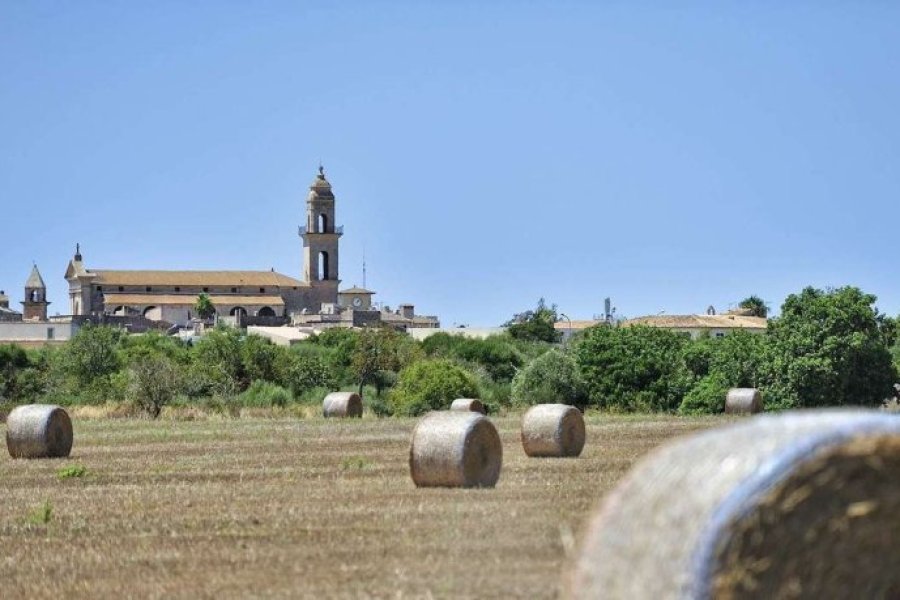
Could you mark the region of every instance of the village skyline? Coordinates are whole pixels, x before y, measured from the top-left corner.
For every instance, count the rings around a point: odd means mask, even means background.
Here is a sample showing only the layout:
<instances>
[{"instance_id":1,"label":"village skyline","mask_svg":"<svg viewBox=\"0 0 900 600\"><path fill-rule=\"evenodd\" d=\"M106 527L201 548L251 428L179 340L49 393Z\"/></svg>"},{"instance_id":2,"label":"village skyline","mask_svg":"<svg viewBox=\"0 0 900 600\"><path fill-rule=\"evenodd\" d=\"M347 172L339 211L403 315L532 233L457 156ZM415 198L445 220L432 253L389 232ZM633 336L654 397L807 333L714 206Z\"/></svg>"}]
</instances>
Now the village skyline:
<instances>
[{"instance_id":1,"label":"village skyline","mask_svg":"<svg viewBox=\"0 0 900 600\"><path fill-rule=\"evenodd\" d=\"M34 260L47 282L51 314L68 312L64 271L77 243L96 268L270 270L302 279L301 243L296 235L310 178L322 162L338 197L337 222L346 231L341 243L341 288L362 284L365 257L367 286L391 307L411 301L446 325L496 326L544 297L573 319L601 314L607 296L623 316L704 312L709 304L724 311L751 294L761 296L776 312L785 297L803 288L854 285L877 296L882 312L900 314L900 288L893 259L898 191L900 81L892 60L900 44L892 31L899 9L889 6L693 7L680 12L653 5L627 10L578 4L440 7L344 5L193 7L132 7L125 11L98 5L8 4L0 8L0 67L9 76L0 97L0 195L2 199L0 284L16 307Z\"/></svg>"}]
</instances>

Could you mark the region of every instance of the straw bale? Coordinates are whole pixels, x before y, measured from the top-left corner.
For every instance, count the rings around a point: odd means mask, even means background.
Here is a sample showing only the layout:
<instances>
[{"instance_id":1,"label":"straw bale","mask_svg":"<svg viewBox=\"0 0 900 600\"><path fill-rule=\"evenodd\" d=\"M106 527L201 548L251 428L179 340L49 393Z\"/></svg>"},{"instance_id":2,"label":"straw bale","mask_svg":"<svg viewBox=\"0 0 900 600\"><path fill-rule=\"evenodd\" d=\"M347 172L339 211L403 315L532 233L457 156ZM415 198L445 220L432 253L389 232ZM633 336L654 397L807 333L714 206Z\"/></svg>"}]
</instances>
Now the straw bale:
<instances>
[{"instance_id":1,"label":"straw bale","mask_svg":"<svg viewBox=\"0 0 900 600\"><path fill-rule=\"evenodd\" d=\"M522 416L521 439L525 453L531 457L576 457L580 455L585 443L585 426L582 414L576 407L563 404L540 404L532 407Z\"/></svg>"},{"instance_id":2,"label":"straw bale","mask_svg":"<svg viewBox=\"0 0 900 600\"><path fill-rule=\"evenodd\" d=\"M763 401L762 396L759 390L755 388L731 388L726 395L725 414L755 414L763 411Z\"/></svg>"},{"instance_id":3,"label":"straw bale","mask_svg":"<svg viewBox=\"0 0 900 600\"><path fill-rule=\"evenodd\" d=\"M65 457L69 455L73 442L73 430L71 420L65 410L58 406L36 404L16 407L8 414L6 438L9 454L14 458L36 458Z\"/></svg>"},{"instance_id":4,"label":"straw bale","mask_svg":"<svg viewBox=\"0 0 900 600\"><path fill-rule=\"evenodd\" d=\"M474 412L445 411L429 413L418 422L413 431L410 452L410 468L412 479L417 487L494 487L499 478L502 462L502 447L499 435L493 424L484 416Z\"/></svg>"},{"instance_id":5,"label":"straw bale","mask_svg":"<svg viewBox=\"0 0 900 600\"><path fill-rule=\"evenodd\" d=\"M325 418L333 417L337 418L362 417L362 401L358 393L352 392L332 392L327 395L323 402L323 414Z\"/></svg>"},{"instance_id":6,"label":"straw bale","mask_svg":"<svg viewBox=\"0 0 900 600\"><path fill-rule=\"evenodd\" d=\"M592 517L582 551L566 583L569 598L893 598L900 592L900 477L900 418L879 412L830 410L761 415L735 425L704 432L659 448L632 469Z\"/></svg>"},{"instance_id":7,"label":"straw bale","mask_svg":"<svg viewBox=\"0 0 900 600\"><path fill-rule=\"evenodd\" d=\"M486 410L482 402L478 399L470 399L460 398L453 401L450 408L451 411L476 412L483 414L486 414Z\"/></svg>"}]
</instances>

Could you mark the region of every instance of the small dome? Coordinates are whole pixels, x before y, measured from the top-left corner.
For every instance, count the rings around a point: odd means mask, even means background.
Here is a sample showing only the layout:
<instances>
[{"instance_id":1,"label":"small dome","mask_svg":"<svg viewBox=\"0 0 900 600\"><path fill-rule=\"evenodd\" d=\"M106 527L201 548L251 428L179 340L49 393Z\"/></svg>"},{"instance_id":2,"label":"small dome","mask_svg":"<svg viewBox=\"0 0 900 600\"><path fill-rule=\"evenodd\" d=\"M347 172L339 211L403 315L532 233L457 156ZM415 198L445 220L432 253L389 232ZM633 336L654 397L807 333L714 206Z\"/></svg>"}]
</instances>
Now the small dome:
<instances>
[{"instance_id":1,"label":"small dome","mask_svg":"<svg viewBox=\"0 0 900 600\"><path fill-rule=\"evenodd\" d=\"M331 190L331 183L326 179L323 166L320 165L318 174L310 186L310 192L308 196L309 201L319 198L334 198L333 194Z\"/></svg>"}]
</instances>

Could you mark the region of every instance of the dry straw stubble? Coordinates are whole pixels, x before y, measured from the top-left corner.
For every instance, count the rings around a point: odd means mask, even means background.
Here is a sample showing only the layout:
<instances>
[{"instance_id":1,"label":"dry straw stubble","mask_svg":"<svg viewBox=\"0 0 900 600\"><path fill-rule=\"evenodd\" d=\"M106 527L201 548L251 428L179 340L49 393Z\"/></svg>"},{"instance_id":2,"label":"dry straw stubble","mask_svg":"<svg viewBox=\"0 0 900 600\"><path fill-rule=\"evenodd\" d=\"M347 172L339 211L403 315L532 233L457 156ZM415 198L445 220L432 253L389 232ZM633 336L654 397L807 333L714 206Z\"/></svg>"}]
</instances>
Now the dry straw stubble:
<instances>
[{"instance_id":1,"label":"dry straw stubble","mask_svg":"<svg viewBox=\"0 0 900 600\"><path fill-rule=\"evenodd\" d=\"M502 444L495 426L484 416L474 412L445 411L429 413L418 422L413 431L409 458L411 475L416 487L494 487L499 479L502 463Z\"/></svg>"},{"instance_id":2,"label":"dry straw stubble","mask_svg":"<svg viewBox=\"0 0 900 600\"><path fill-rule=\"evenodd\" d=\"M900 418L875 412L830 410L756 417L743 423L710 431L662 447L638 464L606 499L591 521L580 556L568 580L570 598L803 598L846 597L891 598L900 592L900 518L900 479Z\"/></svg>"}]
</instances>

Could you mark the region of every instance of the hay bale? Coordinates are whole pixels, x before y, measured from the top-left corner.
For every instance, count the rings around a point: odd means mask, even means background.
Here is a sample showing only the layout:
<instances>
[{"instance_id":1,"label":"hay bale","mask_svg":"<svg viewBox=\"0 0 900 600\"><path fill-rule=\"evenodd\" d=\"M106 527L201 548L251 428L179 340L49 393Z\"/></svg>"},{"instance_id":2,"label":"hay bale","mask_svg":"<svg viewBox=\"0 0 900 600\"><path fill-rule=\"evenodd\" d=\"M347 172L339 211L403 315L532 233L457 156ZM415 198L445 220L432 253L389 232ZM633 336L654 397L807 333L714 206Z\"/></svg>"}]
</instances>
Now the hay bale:
<instances>
[{"instance_id":1,"label":"hay bale","mask_svg":"<svg viewBox=\"0 0 900 600\"><path fill-rule=\"evenodd\" d=\"M362 417L362 401L358 393L352 392L334 392L328 394L323 401L323 413L324 417L329 418L333 417L337 418Z\"/></svg>"},{"instance_id":2,"label":"hay bale","mask_svg":"<svg viewBox=\"0 0 900 600\"><path fill-rule=\"evenodd\" d=\"M460 398L453 401L450 408L451 411L476 412L483 414L486 414L486 410L482 402L477 399L468 399Z\"/></svg>"},{"instance_id":3,"label":"hay bale","mask_svg":"<svg viewBox=\"0 0 900 600\"><path fill-rule=\"evenodd\" d=\"M585 426L582 414L576 407L563 404L539 404L530 408L523 416L521 430L521 440L526 455L533 457L576 457L580 455L585 443Z\"/></svg>"},{"instance_id":4,"label":"hay bale","mask_svg":"<svg viewBox=\"0 0 900 600\"><path fill-rule=\"evenodd\" d=\"M758 416L739 424L704 432L659 448L629 472L592 518L581 554L567 583L570 598L819 598L830 597L889 598L900 591L900 477L900 418L877 412L829 410Z\"/></svg>"},{"instance_id":5,"label":"hay bale","mask_svg":"<svg viewBox=\"0 0 900 600\"><path fill-rule=\"evenodd\" d=\"M413 432L410 451L410 468L412 479L417 487L493 487L499 478L502 462L502 444L496 428L486 417L474 412L445 411L429 413L418 422Z\"/></svg>"},{"instance_id":6,"label":"hay bale","mask_svg":"<svg viewBox=\"0 0 900 600\"><path fill-rule=\"evenodd\" d=\"M725 406L725 414L755 414L763 411L763 401L762 396L759 390L755 388L732 388L727 392Z\"/></svg>"},{"instance_id":7,"label":"hay bale","mask_svg":"<svg viewBox=\"0 0 900 600\"><path fill-rule=\"evenodd\" d=\"M10 456L14 458L36 458L65 457L69 455L73 442L73 427L67 412L59 406L34 404L16 407L7 415L7 429L6 436L7 446Z\"/></svg>"}]
</instances>

